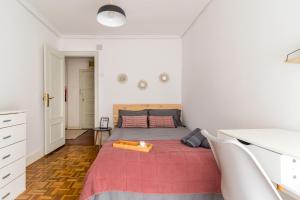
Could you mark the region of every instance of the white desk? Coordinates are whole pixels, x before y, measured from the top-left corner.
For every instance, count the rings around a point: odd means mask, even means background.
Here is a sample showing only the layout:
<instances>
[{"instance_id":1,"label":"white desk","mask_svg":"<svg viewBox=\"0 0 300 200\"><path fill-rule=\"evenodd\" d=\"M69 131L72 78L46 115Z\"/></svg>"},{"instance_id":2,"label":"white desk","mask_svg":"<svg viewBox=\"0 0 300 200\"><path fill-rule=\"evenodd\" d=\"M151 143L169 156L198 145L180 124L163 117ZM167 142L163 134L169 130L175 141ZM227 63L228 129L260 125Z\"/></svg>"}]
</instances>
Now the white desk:
<instances>
[{"instance_id":1,"label":"white desk","mask_svg":"<svg viewBox=\"0 0 300 200\"><path fill-rule=\"evenodd\" d=\"M251 144L245 146L253 153L264 169L272 181L277 184L283 187L286 192L290 194L295 198L300 199L300 133L291 131L276 129L250 129L246 130L222 130L218 131L218 137L225 138L235 138Z\"/></svg>"}]
</instances>

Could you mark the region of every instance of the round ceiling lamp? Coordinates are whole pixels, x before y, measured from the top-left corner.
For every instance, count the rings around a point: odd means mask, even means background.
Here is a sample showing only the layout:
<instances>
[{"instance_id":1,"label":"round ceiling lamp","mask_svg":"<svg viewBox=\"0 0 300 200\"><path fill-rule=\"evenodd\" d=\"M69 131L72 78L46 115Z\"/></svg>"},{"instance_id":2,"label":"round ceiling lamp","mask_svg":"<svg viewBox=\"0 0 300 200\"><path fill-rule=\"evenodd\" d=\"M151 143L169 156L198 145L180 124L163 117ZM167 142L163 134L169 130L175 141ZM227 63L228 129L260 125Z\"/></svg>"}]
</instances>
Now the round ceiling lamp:
<instances>
[{"instance_id":1,"label":"round ceiling lamp","mask_svg":"<svg viewBox=\"0 0 300 200\"><path fill-rule=\"evenodd\" d=\"M97 21L101 24L105 26L112 27L118 27L123 26L126 22L126 15L123 9L120 7L112 4L112 1L111 4L108 4L103 6L99 8L97 15Z\"/></svg>"}]
</instances>

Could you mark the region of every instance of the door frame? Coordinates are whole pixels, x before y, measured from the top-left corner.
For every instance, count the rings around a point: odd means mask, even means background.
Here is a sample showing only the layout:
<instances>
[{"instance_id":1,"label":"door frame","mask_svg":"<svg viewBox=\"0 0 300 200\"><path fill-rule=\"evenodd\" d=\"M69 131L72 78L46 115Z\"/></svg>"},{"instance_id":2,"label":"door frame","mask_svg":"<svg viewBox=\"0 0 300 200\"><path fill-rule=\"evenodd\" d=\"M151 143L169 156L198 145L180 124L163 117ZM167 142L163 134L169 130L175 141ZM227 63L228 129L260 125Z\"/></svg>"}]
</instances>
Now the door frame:
<instances>
[{"instance_id":1,"label":"door frame","mask_svg":"<svg viewBox=\"0 0 300 200\"><path fill-rule=\"evenodd\" d=\"M79 115L80 127L83 128L85 128L82 125L82 110L83 108L82 109L83 104L82 106L81 96L79 94ZM93 72L95 78L95 69L80 69L79 71L79 82L80 82L81 82L80 79L81 81L80 77L81 79L80 75L81 77L81 72ZM79 90L81 86L80 84L80 83L79 84ZM95 126L95 119L94 120L94 128ZM94 83L94 89L95 87L95 81ZM94 102L94 108L95 106L95 104L96 102ZM95 114L94 114L94 118L95 118ZM94 101L95 101L95 99L94 97ZM95 93L95 91L93 92ZM95 94L93 95L95 96ZM95 109L94 112L95 113Z\"/></svg>"},{"instance_id":2,"label":"door frame","mask_svg":"<svg viewBox=\"0 0 300 200\"><path fill-rule=\"evenodd\" d=\"M94 83L95 105L94 103L95 114L94 125L96 129L97 125L98 124L99 124L99 102L99 62L98 58L99 56L98 51L62 51L63 55L66 57L93 57L94 59Z\"/></svg>"}]
</instances>

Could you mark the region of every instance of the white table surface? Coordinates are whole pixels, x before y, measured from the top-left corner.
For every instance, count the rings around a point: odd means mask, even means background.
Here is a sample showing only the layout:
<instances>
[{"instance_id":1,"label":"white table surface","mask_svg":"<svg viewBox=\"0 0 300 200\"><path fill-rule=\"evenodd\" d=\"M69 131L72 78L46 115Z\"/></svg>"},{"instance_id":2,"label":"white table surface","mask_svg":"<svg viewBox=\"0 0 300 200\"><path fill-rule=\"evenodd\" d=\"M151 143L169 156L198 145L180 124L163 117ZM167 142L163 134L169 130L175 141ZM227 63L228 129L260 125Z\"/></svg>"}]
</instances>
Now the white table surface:
<instances>
[{"instance_id":1,"label":"white table surface","mask_svg":"<svg viewBox=\"0 0 300 200\"><path fill-rule=\"evenodd\" d=\"M266 149L273 151L277 153L293 157L300 159L300 132L291 131L279 129L240 129L242 130L236 129L238 130L219 130L219 133L233 137L244 141L260 147Z\"/></svg>"}]
</instances>

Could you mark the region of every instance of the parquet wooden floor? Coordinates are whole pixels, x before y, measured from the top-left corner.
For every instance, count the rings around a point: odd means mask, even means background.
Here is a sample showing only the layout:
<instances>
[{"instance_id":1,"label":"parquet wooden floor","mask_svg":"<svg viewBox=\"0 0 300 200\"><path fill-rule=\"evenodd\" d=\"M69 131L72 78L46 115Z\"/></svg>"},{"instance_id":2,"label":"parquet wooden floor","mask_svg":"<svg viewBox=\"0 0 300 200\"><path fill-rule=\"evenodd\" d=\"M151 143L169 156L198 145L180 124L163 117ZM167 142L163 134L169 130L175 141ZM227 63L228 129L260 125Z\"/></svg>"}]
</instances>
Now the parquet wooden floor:
<instances>
[{"instance_id":1,"label":"parquet wooden floor","mask_svg":"<svg viewBox=\"0 0 300 200\"><path fill-rule=\"evenodd\" d=\"M41 199L46 200L74 200L79 198L79 195L82 188L85 175L90 166L94 160L98 152L99 147L91 146L67 145L58 150L51 154L39 160L31 165L27 167L27 190L16 199L19 200L37 200Z\"/></svg>"},{"instance_id":2,"label":"parquet wooden floor","mask_svg":"<svg viewBox=\"0 0 300 200\"><path fill-rule=\"evenodd\" d=\"M94 145L94 132L93 130L89 130L77 138L75 139L67 139L66 141L66 145L81 145L90 146Z\"/></svg>"}]
</instances>

